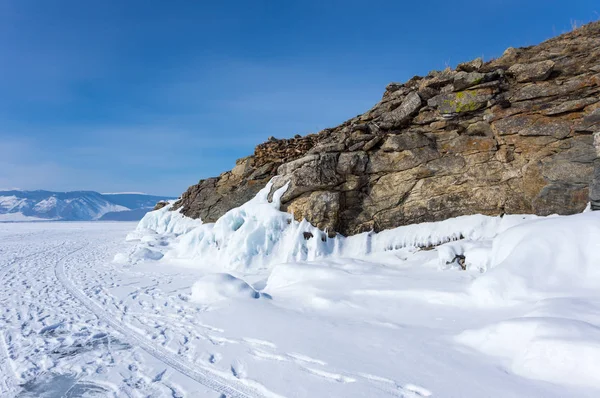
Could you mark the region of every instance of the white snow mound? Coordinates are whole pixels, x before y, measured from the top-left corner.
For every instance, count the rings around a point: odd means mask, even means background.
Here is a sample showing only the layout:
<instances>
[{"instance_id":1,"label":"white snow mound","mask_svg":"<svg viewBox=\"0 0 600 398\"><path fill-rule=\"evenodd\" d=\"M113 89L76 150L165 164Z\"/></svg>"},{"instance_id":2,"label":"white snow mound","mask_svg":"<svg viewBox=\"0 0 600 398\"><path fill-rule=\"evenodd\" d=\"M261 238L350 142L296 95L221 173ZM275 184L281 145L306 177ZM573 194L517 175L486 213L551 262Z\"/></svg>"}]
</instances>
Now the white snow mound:
<instances>
[{"instance_id":1,"label":"white snow mound","mask_svg":"<svg viewBox=\"0 0 600 398\"><path fill-rule=\"evenodd\" d=\"M563 383L582 386L597 387L600 370L600 328L585 322L570 319L525 317L497 323L479 330L468 330L456 337L458 342L471 347L485 354L500 357L511 371L524 377L551 382L559 380Z\"/></svg>"},{"instance_id":2,"label":"white snow mound","mask_svg":"<svg viewBox=\"0 0 600 398\"><path fill-rule=\"evenodd\" d=\"M600 371L600 303L597 298L600 284L600 212L587 212L582 214L538 220L509 229L494 239L489 260L490 271L473 281L469 289L469 294L473 301L483 305L516 307L525 303L534 303L534 310L527 312L524 316L495 323L482 328L464 331L455 338L458 342L488 355L497 357L514 373L528 378L585 387L598 387L598 375Z\"/></svg>"},{"instance_id":3,"label":"white snow mound","mask_svg":"<svg viewBox=\"0 0 600 398\"><path fill-rule=\"evenodd\" d=\"M600 212L588 212L576 215L535 220L509 229L494 239L488 262L491 269L481 277L475 280L471 287L471 293L482 302L502 304L517 301L569 295L576 291L597 289L600 284Z\"/></svg>"},{"instance_id":4,"label":"white snow mound","mask_svg":"<svg viewBox=\"0 0 600 398\"><path fill-rule=\"evenodd\" d=\"M246 282L227 273L216 273L214 274L209 274L203 277L192 286L191 300L198 303L205 304L213 304L221 301L233 299L258 299L261 295Z\"/></svg>"},{"instance_id":5,"label":"white snow mound","mask_svg":"<svg viewBox=\"0 0 600 398\"><path fill-rule=\"evenodd\" d=\"M177 201L170 201L168 205L158 210L148 212L140 221L136 230L139 232L144 233L148 231L154 231L155 233L164 234L168 233L173 234L184 234L203 224L200 220L196 220L185 216L178 211L171 211L172 206Z\"/></svg>"},{"instance_id":6,"label":"white snow mound","mask_svg":"<svg viewBox=\"0 0 600 398\"><path fill-rule=\"evenodd\" d=\"M118 253L113 257L113 262L119 264L136 264L142 262L151 260L154 261L160 260L165 255L161 252L144 246L136 246L128 253Z\"/></svg>"}]
</instances>

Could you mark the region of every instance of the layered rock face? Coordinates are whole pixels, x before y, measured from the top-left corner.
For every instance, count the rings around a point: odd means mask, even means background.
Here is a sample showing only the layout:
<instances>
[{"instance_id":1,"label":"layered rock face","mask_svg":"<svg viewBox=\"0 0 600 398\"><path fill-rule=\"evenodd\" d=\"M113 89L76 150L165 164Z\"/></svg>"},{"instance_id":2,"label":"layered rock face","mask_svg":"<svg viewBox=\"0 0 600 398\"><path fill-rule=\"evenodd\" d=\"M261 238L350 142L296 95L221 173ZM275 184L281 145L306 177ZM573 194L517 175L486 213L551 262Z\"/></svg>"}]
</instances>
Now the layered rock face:
<instances>
[{"instance_id":1,"label":"layered rock face","mask_svg":"<svg viewBox=\"0 0 600 398\"><path fill-rule=\"evenodd\" d=\"M479 59L458 65L456 70L433 71L424 77L415 77L405 83L392 83L388 85L381 101L370 110L336 127L311 135L282 140L272 139L258 146L252 156L239 160L233 170L190 187L175 207L188 216L211 222L228 210L249 200L276 174L275 189L289 181L290 185L282 199L283 207L298 219L305 218L318 227L348 235L368 230L378 230L409 224L477 213L496 215L507 213L568 214L582 211L591 198L593 207L600 207L600 169L593 134L600 131L600 23L593 23L535 46L517 49L509 48L500 58L484 63Z\"/></svg>"}]
</instances>

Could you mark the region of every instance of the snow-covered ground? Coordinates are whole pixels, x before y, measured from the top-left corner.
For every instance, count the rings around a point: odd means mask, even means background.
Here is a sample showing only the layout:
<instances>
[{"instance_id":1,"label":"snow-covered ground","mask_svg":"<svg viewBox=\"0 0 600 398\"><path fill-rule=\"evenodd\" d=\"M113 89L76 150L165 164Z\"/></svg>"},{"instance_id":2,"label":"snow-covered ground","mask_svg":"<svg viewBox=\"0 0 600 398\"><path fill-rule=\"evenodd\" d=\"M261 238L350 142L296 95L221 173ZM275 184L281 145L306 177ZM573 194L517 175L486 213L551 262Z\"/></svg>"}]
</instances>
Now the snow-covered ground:
<instances>
[{"instance_id":1,"label":"snow-covered ground","mask_svg":"<svg viewBox=\"0 0 600 398\"><path fill-rule=\"evenodd\" d=\"M37 217L31 216L27 216L20 212L16 212L12 213L0 214L0 222L14 222L37 221L52 221L52 219L45 219Z\"/></svg>"},{"instance_id":2,"label":"snow-covered ground","mask_svg":"<svg viewBox=\"0 0 600 398\"><path fill-rule=\"evenodd\" d=\"M277 194L271 203L259 194L255 200L227 214L215 224L202 224L165 209L150 214L137 226L130 223L20 223L0 225L0 397L79 396L84 390L91 396L172 397L376 397L596 397L600 392L600 236L600 214L591 212L567 217L467 217L347 238L330 238L305 223L297 223L277 210ZM460 269L463 255L466 272Z\"/></svg>"}]
</instances>

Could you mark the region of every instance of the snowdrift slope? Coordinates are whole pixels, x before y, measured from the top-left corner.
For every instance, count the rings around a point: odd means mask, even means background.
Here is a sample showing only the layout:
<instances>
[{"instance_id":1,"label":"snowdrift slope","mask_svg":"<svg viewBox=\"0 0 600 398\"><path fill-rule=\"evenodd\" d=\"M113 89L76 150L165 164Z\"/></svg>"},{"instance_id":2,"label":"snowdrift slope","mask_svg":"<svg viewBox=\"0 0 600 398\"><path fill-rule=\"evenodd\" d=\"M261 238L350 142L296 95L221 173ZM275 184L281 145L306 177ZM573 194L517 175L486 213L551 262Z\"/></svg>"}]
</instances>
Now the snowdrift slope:
<instances>
[{"instance_id":1,"label":"snowdrift slope","mask_svg":"<svg viewBox=\"0 0 600 398\"><path fill-rule=\"evenodd\" d=\"M215 224L203 224L175 212L155 211L124 239L135 224L113 223L25 223L0 225L0 283L8 288L0 291L0 302L5 310L0 315L0 396L34 396L59 388L88 393L101 391L103 396L219 396L225 391L242 391L246 396L333 397L597 397L600 391L597 375L599 362L600 298L597 270L600 215L594 212L565 217L461 217L440 223L415 225L357 237L331 239L306 223L288 223L289 215L278 211L275 203L260 195ZM466 271L461 270L459 256L465 256Z\"/></svg>"},{"instance_id":2,"label":"snowdrift slope","mask_svg":"<svg viewBox=\"0 0 600 398\"><path fill-rule=\"evenodd\" d=\"M270 185L252 200L228 212L214 224L203 224L166 208L148 214L127 238L135 243L129 251L115 257L115 262L147 268L152 264L178 268L182 266L200 273L199 282L189 286L190 301L216 316L225 316L222 323L235 322L231 316L253 317L281 331L287 330L286 339L306 348L305 352L329 352L306 331L321 327L336 338L338 350L366 343L355 341L344 348L339 343L348 339L347 332L360 338L372 338L391 349L401 347L402 357L391 359L376 349L377 354L358 349L361 361L376 362L384 367L378 371L387 375L382 378L394 380L394 374L412 374L412 379L428 387L424 391L440 396L596 396L600 392L600 214L594 211L571 216L464 216L436 223L426 223L349 237L334 238L304 222L297 222L288 214L277 210L285 187L276 192L272 201L266 200ZM461 368L461 386L455 386L447 377L435 372L436 382L426 378L433 370L452 373L444 367ZM357 362L340 351L331 360L343 368ZM341 380L357 380L356 372L337 372ZM274 325L284 321L295 325L293 330ZM324 324L341 322L345 327L331 329ZM459 260L463 258L466 271L462 271ZM506 376L501 376L491 369L500 369ZM419 360L406 358L409 352Z\"/></svg>"}]
</instances>

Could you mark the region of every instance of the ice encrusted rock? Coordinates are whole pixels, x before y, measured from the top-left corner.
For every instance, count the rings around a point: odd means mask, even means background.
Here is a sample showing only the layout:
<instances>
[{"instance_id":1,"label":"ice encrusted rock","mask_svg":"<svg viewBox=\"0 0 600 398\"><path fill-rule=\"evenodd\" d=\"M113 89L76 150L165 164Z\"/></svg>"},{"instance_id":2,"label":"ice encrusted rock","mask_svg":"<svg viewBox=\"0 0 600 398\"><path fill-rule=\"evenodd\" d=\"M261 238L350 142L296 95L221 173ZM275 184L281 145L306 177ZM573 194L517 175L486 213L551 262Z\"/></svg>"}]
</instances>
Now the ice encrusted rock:
<instances>
[{"instance_id":1,"label":"ice encrusted rock","mask_svg":"<svg viewBox=\"0 0 600 398\"><path fill-rule=\"evenodd\" d=\"M226 270L250 273L271 269L274 265L287 262L312 261L317 259L337 256L359 258L407 247L417 248L437 245L458 240L475 241L490 239L509 228L537 217L524 215L493 217L481 215L462 216L439 222L414 224L375 233L371 231L348 237L340 235L332 236L305 221L297 222L291 214L280 210L281 201L289 185L277 189L269 201L272 181L251 200L239 207L232 209L214 223L202 223L171 211L167 207L151 212L139 223L138 230L129 238L140 241L141 246L164 254L165 261L180 262L209 270ZM143 257L139 261L149 259L148 252L139 252ZM148 240L142 237L148 230L150 234ZM162 240L155 235L167 236ZM136 252L128 258L134 259Z\"/></svg>"}]
</instances>

